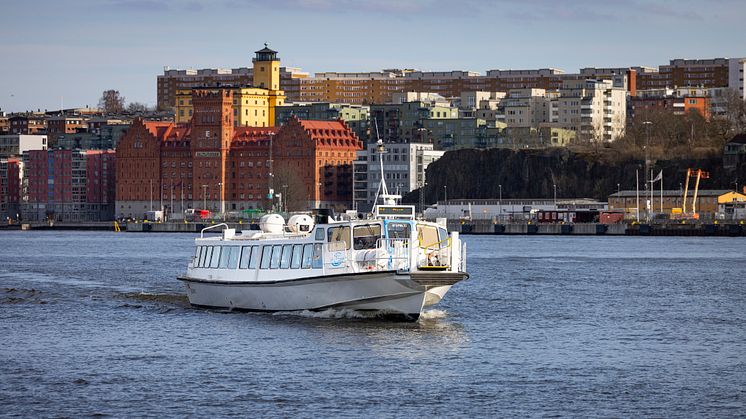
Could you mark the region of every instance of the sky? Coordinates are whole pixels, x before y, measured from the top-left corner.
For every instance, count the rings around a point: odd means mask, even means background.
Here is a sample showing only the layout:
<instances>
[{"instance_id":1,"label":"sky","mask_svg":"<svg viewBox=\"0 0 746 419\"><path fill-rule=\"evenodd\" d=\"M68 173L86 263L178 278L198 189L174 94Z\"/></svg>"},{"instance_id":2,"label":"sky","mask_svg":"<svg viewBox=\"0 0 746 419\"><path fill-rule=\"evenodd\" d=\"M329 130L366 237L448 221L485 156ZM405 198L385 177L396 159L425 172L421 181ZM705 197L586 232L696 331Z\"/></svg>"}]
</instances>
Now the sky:
<instances>
[{"instance_id":1,"label":"sky","mask_svg":"<svg viewBox=\"0 0 746 419\"><path fill-rule=\"evenodd\" d=\"M253 53L266 43L279 53L282 64L312 73L326 71L378 71L385 68L413 68L425 71L469 70L484 74L489 69L527 69L551 67L574 73L583 67L659 66L674 58L746 57L746 1L742 0L565 0L206 0L34 0L30 1L2 0L0 4L0 109L6 112L96 106L103 90L118 89L128 102L156 103L156 78L165 68L220 68L250 67Z\"/></svg>"}]
</instances>

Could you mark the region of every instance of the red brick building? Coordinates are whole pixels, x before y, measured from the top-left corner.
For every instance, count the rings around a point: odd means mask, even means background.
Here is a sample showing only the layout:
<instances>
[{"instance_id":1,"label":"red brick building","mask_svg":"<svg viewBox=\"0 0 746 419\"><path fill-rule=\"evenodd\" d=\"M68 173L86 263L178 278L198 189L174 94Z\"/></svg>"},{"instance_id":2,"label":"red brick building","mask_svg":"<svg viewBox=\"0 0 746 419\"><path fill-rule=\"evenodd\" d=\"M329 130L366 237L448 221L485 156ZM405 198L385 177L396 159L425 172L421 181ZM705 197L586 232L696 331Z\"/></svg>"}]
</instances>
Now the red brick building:
<instances>
[{"instance_id":1,"label":"red brick building","mask_svg":"<svg viewBox=\"0 0 746 419\"><path fill-rule=\"evenodd\" d=\"M105 221L112 220L114 215L115 170L115 152L111 150L33 150L25 152L23 156L23 201L21 205L21 212L24 220L35 221L55 220L60 221Z\"/></svg>"},{"instance_id":2,"label":"red brick building","mask_svg":"<svg viewBox=\"0 0 746 419\"><path fill-rule=\"evenodd\" d=\"M10 158L6 159L0 159L0 224L6 223L9 219L16 220L19 211L21 180L21 171L22 165L20 160L15 158Z\"/></svg>"},{"instance_id":3,"label":"red brick building","mask_svg":"<svg viewBox=\"0 0 746 419\"><path fill-rule=\"evenodd\" d=\"M292 211L316 207L349 208L352 200L351 166L357 150L363 149L362 143L342 121L301 121L294 119L281 128L234 127L232 106L234 93L228 89L196 89L193 93L194 118L187 124L179 125L171 123L136 120L117 146L117 196L116 213L118 217L142 217L145 211L162 209L175 215L189 208L209 209L215 212L228 212L256 208L268 208L273 204L286 204ZM270 188L285 195L283 201L269 199Z\"/></svg>"}]
</instances>

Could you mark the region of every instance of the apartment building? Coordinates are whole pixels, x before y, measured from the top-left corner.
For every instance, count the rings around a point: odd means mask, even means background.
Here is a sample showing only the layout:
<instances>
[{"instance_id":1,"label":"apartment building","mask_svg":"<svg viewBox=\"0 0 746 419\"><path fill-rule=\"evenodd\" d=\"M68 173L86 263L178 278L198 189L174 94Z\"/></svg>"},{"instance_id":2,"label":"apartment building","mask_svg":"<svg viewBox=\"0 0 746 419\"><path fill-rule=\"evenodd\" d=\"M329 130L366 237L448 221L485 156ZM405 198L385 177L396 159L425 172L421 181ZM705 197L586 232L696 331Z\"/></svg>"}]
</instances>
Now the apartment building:
<instances>
[{"instance_id":1,"label":"apartment building","mask_svg":"<svg viewBox=\"0 0 746 419\"><path fill-rule=\"evenodd\" d=\"M16 156L21 156L25 151L34 150L43 150L48 148L47 135L35 135L13 134L9 134L7 135L0 135L0 158L4 158Z\"/></svg>"},{"instance_id":2,"label":"apartment building","mask_svg":"<svg viewBox=\"0 0 746 419\"><path fill-rule=\"evenodd\" d=\"M396 142L400 143L421 142L428 142L428 136L422 122L427 119L459 119L459 109L448 104L434 103L416 101L399 104L371 105L370 110L371 127L370 131L372 140L379 138L388 143Z\"/></svg>"},{"instance_id":3,"label":"apartment building","mask_svg":"<svg viewBox=\"0 0 746 419\"><path fill-rule=\"evenodd\" d=\"M33 150L23 153L23 197L20 207L23 218L28 221L106 221L114 219L115 177L115 152L111 150L57 150Z\"/></svg>"},{"instance_id":4,"label":"apartment building","mask_svg":"<svg viewBox=\"0 0 746 419\"><path fill-rule=\"evenodd\" d=\"M504 108L505 122L508 127L523 128L537 127L542 123L551 122L551 100L547 95L545 89L528 88L530 89L514 89L509 91L507 97L501 102Z\"/></svg>"},{"instance_id":5,"label":"apartment building","mask_svg":"<svg viewBox=\"0 0 746 419\"><path fill-rule=\"evenodd\" d=\"M24 114L14 115L8 118L10 130L9 129L10 134L30 135L45 134L47 128L46 115L38 113L32 113L28 114Z\"/></svg>"},{"instance_id":6,"label":"apartment building","mask_svg":"<svg viewBox=\"0 0 746 419\"><path fill-rule=\"evenodd\" d=\"M21 187L23 164L21 160L17 158L5 158L0 160L0 224L18 220L19 216L21 197Z\"/></svg>"},{"instance_id":7,"label":"apartment building","mask_svg":"<svg viewBox=\"0 0 746 419\"><path fill-rule=\"evenodd\" d=\"M423 186L425 182L425 171L430 164L440 158L446 152L433 149L433 144L412 143L408 144L385 144L385 154L379 156L376 142L369 142L366 149L358 152L356 160L353 165L354 171L354 207L360 212L369 211L375 203L376 194L380 193L381 173L379 157L383 158L383 167L386 183L389 193L403 195Z\"/></svg>"},{"instance_id":8,"label":"apartment building","mask_svg":"<svg viewBox=\"0 0 746 419\"><path fill-rule=\"evenodd\" d=\"M358 138L369 138L369 115L370 109L368 106L347 104L343 103L333 103L323 102L321 103L296 103L283 105L276 107L275 126L280 126L284 124L293 117L302 120L324 120L328 121L341 120L355 132Z\"/></svg>"},{"instance_id":9,"label":"apartment building","mask_svg":"<svg viewBox=\"0 0 746 419\"><path fill-rule=\"evenodd\" d=\"M626 120L626 90L613 86L612 80L568 80L563 83L558 100L558 127L576 131L579 141L590 142L604 141L608 142L613 141L624 135Z\"/></svg>"}]
</instances>

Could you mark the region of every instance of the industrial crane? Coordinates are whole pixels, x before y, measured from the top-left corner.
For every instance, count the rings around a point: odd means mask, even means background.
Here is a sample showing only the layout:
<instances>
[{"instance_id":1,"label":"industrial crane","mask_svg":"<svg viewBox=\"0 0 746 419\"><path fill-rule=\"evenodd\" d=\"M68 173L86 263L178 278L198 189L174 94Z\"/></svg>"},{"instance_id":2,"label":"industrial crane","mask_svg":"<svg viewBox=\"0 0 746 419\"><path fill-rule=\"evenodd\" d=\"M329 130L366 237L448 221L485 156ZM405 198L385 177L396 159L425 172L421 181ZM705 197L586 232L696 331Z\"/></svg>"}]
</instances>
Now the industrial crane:
<instances>
[{"instance_id":1,"label":"industrial crane","mask_svg":"<svg viewBox=\"0 0 746 419\"><path fill-rule=\"evenodd\" d=\"M693 169L689 168L687 171L686 181L683 193L683 199L681 218L699 219L699 215L696 211L696 207L699 184L701 179L709 179L709 173L700 169ZM687 212L687 199L690 180L693 175L696 175L696 179L694 187L694 190L691 207L691 212Z\"/></svg>"}]
</instances>

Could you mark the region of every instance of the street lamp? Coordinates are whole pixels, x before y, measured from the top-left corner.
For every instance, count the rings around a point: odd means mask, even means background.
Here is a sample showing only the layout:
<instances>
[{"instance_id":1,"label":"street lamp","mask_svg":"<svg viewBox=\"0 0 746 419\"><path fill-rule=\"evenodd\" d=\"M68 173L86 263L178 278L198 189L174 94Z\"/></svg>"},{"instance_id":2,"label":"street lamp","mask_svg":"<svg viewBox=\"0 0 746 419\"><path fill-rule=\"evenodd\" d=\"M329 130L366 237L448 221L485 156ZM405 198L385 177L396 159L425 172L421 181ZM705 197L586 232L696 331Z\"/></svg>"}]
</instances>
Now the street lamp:
<instances>
[{"instance_id":1,"label":"street lamp","mask_svg":"<svg viewBox=\"0 0 746 419\"><path fill-rule=\"evenodd\" d=\"M554 202L555 208L556 210L557 202L557 185L555 184L553 184L554 194Z\"/></svg>"},{"instance_id":2,"label":"street lamp","mask_svg":"<svg viewBox=\"0 0 746 419\"><path fill-rule=\"evenodd\" d=\"M224 207L223 190L223 184L224 183L220 182L217 184L219 188L218 194L219 192L219 198L220 210L223 220L225 220L225 211Z\"/></svg>"},{"instance_id":3,"label":"street lamp","mask_svg":"<svg viewBox=\"0 0 746 419\"><path fill-rule=\"evenodd\" d=\"M287 192L288 186L287 184L283 184L282 186L283 190L283 201L282 208L284 212L288 212L287 203Z\"/></svg>"},{"instance_id":4,"label":"street lamp","mask_svg":"<svg viewBox=\"0 0 746 419\"><path fill-rule=\"evenodd\" d=\"M448 198L447 200L447 185L444 185L444 200L447 205Z\"/></svg>"},{"instance_id":5,"label":"street lamp","mask_svg":"<svg viewBox=\"0 0 746 419\"><path fill-rule=\"evenodd\" d=\"M202 184L203 194L203 209L206 210L207 210L206 201L206 190L208 186L207 184Z\"/></svg>"},{"instance_id":6,"label":"street lamp","mask_svg":"<svg viewBox=\"0 0 746 419\"><path fill-rule=\"evenodd\" d=\"M618 194L620 195L621 190L620 187L620 183L617 183Z\"/></svg>"}]
</instances>

